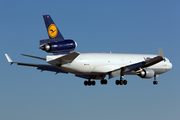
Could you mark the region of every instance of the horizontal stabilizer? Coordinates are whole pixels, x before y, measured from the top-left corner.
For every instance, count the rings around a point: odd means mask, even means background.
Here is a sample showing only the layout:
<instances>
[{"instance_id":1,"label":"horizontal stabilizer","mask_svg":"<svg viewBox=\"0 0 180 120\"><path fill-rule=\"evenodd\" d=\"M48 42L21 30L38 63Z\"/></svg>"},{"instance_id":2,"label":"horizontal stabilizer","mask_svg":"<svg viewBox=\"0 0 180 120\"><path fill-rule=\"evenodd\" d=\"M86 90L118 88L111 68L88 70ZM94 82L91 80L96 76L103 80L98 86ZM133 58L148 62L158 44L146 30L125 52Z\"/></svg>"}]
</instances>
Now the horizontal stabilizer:
<instances>
[{"instance_id":1,"label":"horizontal stabilizer","mask_svg":"<svg viewBox=\"0 0 180 120\"><path fill-rule=\"evenodd\" d=\"M34 58L42 60L45 60L46 62L46 58L43 58L34 56L23 54L21 54L21 55Z\"/></svg>"},{"instance_id":2,"label":"horizontal stabilizer","mask_svg":"<svg viewBox=\"0 0 180 120\"><path fill-rule=\"evenodd\" d=\"M56 61L63 62L70 63L80 54L76 52L74 52L69 54L68 54L62 57L55 59Z\"/></svg>"}]
</instances>

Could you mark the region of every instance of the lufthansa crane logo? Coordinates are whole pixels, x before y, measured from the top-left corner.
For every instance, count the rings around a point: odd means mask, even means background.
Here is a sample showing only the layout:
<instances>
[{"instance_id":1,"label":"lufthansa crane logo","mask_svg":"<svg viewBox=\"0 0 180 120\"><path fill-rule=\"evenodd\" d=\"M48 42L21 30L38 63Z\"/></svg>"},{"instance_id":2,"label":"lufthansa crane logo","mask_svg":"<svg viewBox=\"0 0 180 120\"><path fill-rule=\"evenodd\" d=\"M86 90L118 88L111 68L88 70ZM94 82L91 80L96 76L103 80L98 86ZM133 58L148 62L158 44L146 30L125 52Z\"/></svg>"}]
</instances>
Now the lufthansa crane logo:
<instances>
[{"instance_id":1,"label":"lufthansa crane logo","mask_svg":"<svg viewBox=\"0 0 180 120\"><path fill-rule=\"evenodd\" d=\"M48 28L48 33L51 38L55 38L56 37L58 32L57 28L55 24L51 24Z\"/></svg>"}]
</instances>

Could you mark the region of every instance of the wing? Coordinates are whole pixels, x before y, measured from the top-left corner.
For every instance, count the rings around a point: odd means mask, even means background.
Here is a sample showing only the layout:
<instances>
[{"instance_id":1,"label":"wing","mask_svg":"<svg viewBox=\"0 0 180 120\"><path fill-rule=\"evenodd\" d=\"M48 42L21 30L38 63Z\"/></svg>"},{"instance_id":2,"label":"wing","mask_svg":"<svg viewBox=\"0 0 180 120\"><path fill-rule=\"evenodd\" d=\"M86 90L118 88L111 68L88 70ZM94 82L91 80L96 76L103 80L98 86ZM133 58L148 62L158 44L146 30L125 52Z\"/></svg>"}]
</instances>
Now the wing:
<instances>
[{"instance_id":1,"label":"wing","mask_svg":"<svg viewBox=\"0 0 180 120\"><path fill-rule=\"evenodd\" d=\"M108 72L109 76L109 79L117 76L120 75L120 74L123 69L123 72L130 72L134 70L135 71L145 68L149 67L160 62L164 60L164 56L162 50L162 48L159 48L159 55L153 58L146 61L139 62L137 63L122 67L118 69Z\"/></svg>"},{"instance_id":2,"label":"wing","mask_svg":"<svg viewBox=\"0 0 180 120\"><path fill-rule=\"evenodd\" d=\"M56 72L56 74L59 73L66 73L66 74L69 72L66 72L56 67L49 65L37 64L23 63L17 62L13 62L12 59L7 55L9 54L5 54L6 57L9 63L13 64L14 63L18 65L27 66L33 67L37 67L37 69L43 71L47 71ZM35 56L24 55L24 56L33 57ZM44 60L43 58L42 60Z\"/></svg>"}]
</instances>

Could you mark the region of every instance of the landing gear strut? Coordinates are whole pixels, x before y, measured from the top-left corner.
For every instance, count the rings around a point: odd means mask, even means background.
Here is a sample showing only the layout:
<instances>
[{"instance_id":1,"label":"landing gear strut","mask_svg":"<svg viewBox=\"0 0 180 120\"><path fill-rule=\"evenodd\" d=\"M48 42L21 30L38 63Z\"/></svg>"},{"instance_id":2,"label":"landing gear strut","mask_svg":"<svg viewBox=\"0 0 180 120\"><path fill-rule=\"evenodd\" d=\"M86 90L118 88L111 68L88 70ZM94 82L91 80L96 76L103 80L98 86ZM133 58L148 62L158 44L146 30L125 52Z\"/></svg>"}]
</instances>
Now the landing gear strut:
<instances>
[{"instance_id":1,"label":"landing gear strut","mask_svg":"<svg viewBox=\"0 0 180 120\"><path fill-rule=\"evenodd\" d=\"M116 82L116 85L124 85L122 84L127 85L127 80L116 80L115 84Z\"/></svg>"},{"instance_id":2,"label":"landing gear strut","mask_svg":"<svg viewBox=\"0 0 180 120\"><path fill-rule=\"evenodd\" d=\"M122 84L126 85L127 84L127 80L123 80L124 76L124 72L123 74L124 70L125 69L121 69L120 76L120 80L116 80L115 84L118 85L124 85Z\"/></svg>"},{"instance_id":3,"label":"landing gear strut","mask_svg":"<svg viewBox=\"0 0 180 120\"><path fill-rule=\"evenodd\" d=\"M158 84L158 81L156 81L156 76L155 74L153 84L156 85Z\"/></svg>"}]
</instances>

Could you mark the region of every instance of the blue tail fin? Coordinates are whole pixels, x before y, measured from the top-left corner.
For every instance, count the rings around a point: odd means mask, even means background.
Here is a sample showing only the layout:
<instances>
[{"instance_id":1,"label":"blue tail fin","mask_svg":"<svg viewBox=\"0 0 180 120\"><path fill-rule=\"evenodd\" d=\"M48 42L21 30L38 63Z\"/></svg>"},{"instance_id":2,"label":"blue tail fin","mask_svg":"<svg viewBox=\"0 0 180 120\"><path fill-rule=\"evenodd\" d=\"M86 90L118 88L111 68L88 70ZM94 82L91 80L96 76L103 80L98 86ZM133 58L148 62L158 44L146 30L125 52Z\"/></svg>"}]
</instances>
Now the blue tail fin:
<instances>
[{"instance_id":1,"label":"blue tail fin","mask_svg":"<svg viewBox=\"0 0 180 120\"><path fill-rule=\"evenodd\" d=\"M73 40L67 39L69 40L65 40L62 35L59 31L55 24L51 18L50 15L43 15L44 21L46 26L47 32L49 36L49 39L46 39L40 40L40 46L39 48L49 53L53 53L54 55L61 54L69 54L71 50L72 51L75 50L77 46L77 43Z\"/></svg>"},{"instance_id":2,"label":"blue tail fin","mask_svg":"<svg viewBox=\"0 0 180 120\"><path fill-rule=\"evenodd\" d=\"M50 15L43 15L44 20L46 27L49 38L49 39L53 39L53 41L64 41L64 39L62 35L59 31L55 24L51 18Z\"/></svg>"}]
</instances>

